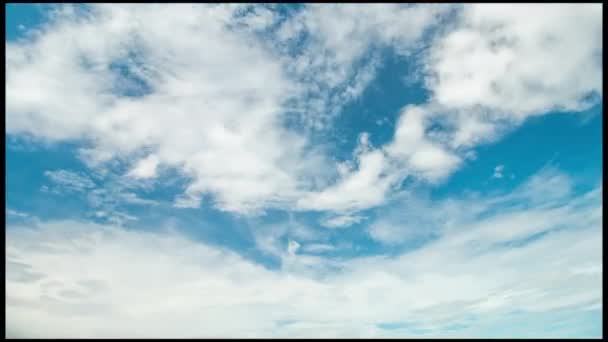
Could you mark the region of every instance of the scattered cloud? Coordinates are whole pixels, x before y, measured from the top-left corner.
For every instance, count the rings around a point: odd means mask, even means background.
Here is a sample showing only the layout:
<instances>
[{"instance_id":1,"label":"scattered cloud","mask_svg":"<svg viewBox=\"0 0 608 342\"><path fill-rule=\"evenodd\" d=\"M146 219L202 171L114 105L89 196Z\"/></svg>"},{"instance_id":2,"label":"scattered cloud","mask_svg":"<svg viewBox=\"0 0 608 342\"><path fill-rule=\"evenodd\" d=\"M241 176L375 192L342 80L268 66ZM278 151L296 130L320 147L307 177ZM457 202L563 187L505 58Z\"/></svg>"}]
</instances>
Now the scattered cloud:
<instances>
[{"instance_id":1,"label":"scattered cloud","mask_svg":"<svg viewBox=\"0 0 608 342\"><path fill-rule=\"evenodd\" d=\"M27 218L31 216L28 214L17 210L6 208L5 213L8 216L12 216L22 218Z\"/></svg>"},{"instance_id":2,"label":"scattered cloud","mask_svg":"<svg viewBox=\"0 0 608 342\"><path fill-rule=\"evenodd\" d=\"M135 216L125 213L124 205L150 206L156 206L162 204L159 201L150 199L143 198L136 193L139 189L139 184L129 183L128 179L111 171L107 170L102 174L95 174L90 177L81 173L68 170L58 170L50 171L46 170L43 174L50 179L53 183L52 185L43 185L40 189L44 192L52 193L58 195L67 196L75 193L79 195L88 207L89 215L99 218L105 219L116 224L121 224L124 222L137 220Z\"/></svg>"},{"instance_id":3,"label":"scattered cloud","mask_svg":"<svg viewBox=\"0 0 608 342\"><path fill-rule=\"evenodd\" d=\"M281 127L278 117L293 87L273 53L262 49L254 35L246 29L229 29L226 23L234 16L235 6L209 6L178 4L139 7L131 5L92 5L89 16L79 17L67 6L45 31L32 40L7 44L7 85L9 89L7 111L12 114L7 127L8 133L29 133L49 139L86 139L95 143L86 153L90 161L99 163L114 157L127 157L142 149L151 148L157 160L148 160L134 169L132 175L151 176L155 165L160 164L178 168L195 179L186 192L196 195L207 192L213 193L218 207L236 211L247 211L265 203L290 197L296 187L295 169L316 166L316 158L300 159L305 140ZM124 93L119 87L125 75L111 66L121 63L152 92L139 96ZM159 24L158 16L165 17L169 12L173 21L165 26ZM166 27L170 27L174 34L166 35ZM22 84L37 84L35 90ZM215 51L211 56L205 52L211 49ZM61 85L54 84L61 78Z\"/></svg>"},{"instance_id":4,"label":"scattered cloud","mask_svg":"<svg viewBox=\"0 0 608 342\"><path fill-rule=\"evenodd\" d=\"M295 74L302 83L303 91L310 95L295 101L295 111L302 113L298 121L313 128L322 128L331 126L329 120L335 116L343 106L359 96L374 77L377 69L381 66L379 52L384 48L389 48L402 55L410 54L422 44L421 39L425 33L442 20L454 8L450 5L422 4L375 4L371 6L363 6L352 4L307 4L302 10L283 22L277 32L278 42L284 42L289 55L293 54L294 58L290 60L289 72Z\"/></svg>"},{"instance_id":5,"label":"scattered cloud","mask_svg":"<svg viewBox=\"0 0 608 342\"><path fill-rule=\"evenodd\" d=\"M366 218L360 215L343 215L341 216L337 216L328 218L322 221L321 224L322 225L329 228L338 228L347 227L360 222Z\"/></svg>"},{"instance_id":6,"label":"scattered cloud","mask_svg":"<svg viewBox=\"0 0 608 342\"><path fill-rule=\"evenodd\" d=\"M320 253L334 250L337 248L333 245L329 244L322 244L314 243L312 244L307 244L302 247L302 250L309 253Z\"/></svg>"},{"instance_id":7,"label":"scattered cloud","mask_svg":"<svg viewBox=\"0 0 608 342\"><path fill-rule=\"evenodd\" d=\"M96 185L88 176L67 170L57 170L51 171L49 170L44 172L44 175L48 177L48 178L60 188L56 191L70 191L83 192L95 187Z\"/></svg>"},{"instance_id":8,"label":"scattered cloud","mask_svg":"<svg viewBox=\"0 0 608 342\"><path fill-rule=\"evenodd\" d=\"M503 175L504 165L497 165L494 169L494 174L493 172L492 178L496 178L498 179L503 178Z\"/></svg>"}]
</instances>

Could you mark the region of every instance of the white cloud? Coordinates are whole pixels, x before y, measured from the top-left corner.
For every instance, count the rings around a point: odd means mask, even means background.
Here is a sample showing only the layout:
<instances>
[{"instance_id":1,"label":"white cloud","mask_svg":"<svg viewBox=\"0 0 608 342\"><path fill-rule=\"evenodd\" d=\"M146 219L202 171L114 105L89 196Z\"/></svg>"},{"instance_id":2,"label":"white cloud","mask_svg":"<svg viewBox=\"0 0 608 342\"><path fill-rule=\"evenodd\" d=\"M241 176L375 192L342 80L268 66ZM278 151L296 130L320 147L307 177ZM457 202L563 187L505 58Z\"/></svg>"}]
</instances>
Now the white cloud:
<instances>
[{"instance_id":1,"label":"white cloud","mask_svg":"<svg viewBox=\"0 0 608 342\"><path fill-rule=\"evenodd\" d=\"M472 4L463 8L459 23L435 44L428 63L435 77L429 81L437 102L452 107L479 105L506 111L518 117L537 113L541 114L554 109L579 110L587 106L584 96L590 92L602 93L602 43L602 17L601 4L531 4L514 6L503 4ZM529 16L537 16L538 20L528 21Z\"/></svg>"},{"instance_id":2,"label":"white cloud","mask_svg":"<svg viewBox=\"0 0 608 342\"><path fill-rule=\"evenodd\" d=\"M463 200L448 200L444 202L432 202L421 193L406 192L401 194L390 204L377 210L377 218L368 225L365 229L367 233L373 240L388 245L393 245L416 244L417 242L427 240L443 232L444 226L457 218L460 218ZM474 212L473 207L468 207L467 212Z\"/></svg>"},{"instance_id":3,"label":"white cloud","mask_svg":"<svg viewBox=\"0 0 608 342\"><path fill-rule=\"evenodd\" d=\"M269 206L284 206L323 184L332 176L323 169L325 157L311 152L304 137L284 128L282 114L294 111L293 102L302 96L306 103L326 102L317 114L322 116L324 108L335 107L359 95L365 84L372 79L374 64L365 63L357 72L352 68L378 36L384 44L397 43L404 49L414 43L443 10L436 6L388 6L370 7L365 12L357 6L334 7L343 12L345 20L338 26L334 25L333 14L326 6L308 6L294 18L285 21L273 46L256 33L273 25L278 17L266 7L185 5L155 5L150 6L126 5L95 5L86 17L78 16L71 6L62 6L55 16L55 21L29 41L7 43L7 132L16 134L25 133L52 140L85 138L94 144L81 152L92 166L117 157L128 157L143 149L151 149L152 155L136 164L128 175L138 178L152 178L159 163L178 168L193 179L184 196L176 202L177 206L197 206L203 193L211 193L217 208L240 212L254 212ZM308 54L291 57L280 55L289 42L280 38L295 25L301 25L309 33ZM135 96L126 96L134 80L112 68L118 63L135 76L147 91ZM328 86L337 99L322 99ZM309 65L302 69L288 70L290 65ZM385 30L387 24L398 25L394 29ZM310 94L299 90L318 88ZM405 17L410 18L407 25L400 24ZM316 54L324 49L331 54ZM364 28L356 22L369 23Z\"/></svg>"},{"instance_id":4,"label":"white cloud","mask_svg":"<svg viewBox=\"0 0 608 342\"><path fill-rule=\"evenodd\" d=\"M428 124L427 121L427 108L418 106L408 106L403 109L398 123L397 124L393 141L385 147L388 154L394 158L397 163L404 164L408 170L416 175L420 178L428 180L432 182L442 180L457 168L461 164L461 159L452 151L438 143L431 140L426 132Z\"/></svg>"},{"instance_id":5,"label":"white cloud","mask_svg":"<svg viewBox=\"0 0 608 342\"><path fill-rule=\"evenodd\" d=\"M61 188L57 191L70 190L80 192L82 192L95 187L95 183L88 177L85 175L80 174L67 170L56 170L52 171L48 170L44 172L44 175L51 179L55 184Z\"/></svg>"},{"instance_id":6,"label":"white cloud","mask_svg":"<svg viewBox=\"0 0 608 342\"><path fill-rule=\"evenodd\" d=\"M426 82L432 96L428 104L404 107L396 127L393 140L382 148L388 154L386 172L400 175L393 178L397 182L409 176L435 183L443 180L459 168L475 146L496 139L531 115L544 114L553 110L582 111L599 100L587 97L593 91L601 99L601 50L601 5L531 5L505 6L497 4L475 4L460 7L456 22L448 24L432 41L423 61L426 65ZM539 15L539 19L532 23L525 19L530 12L544 13L548 15ZM440 130L431 130L431 124L439 124Z\"/></svg>"},{"instance_id":7,"label":"white cloud","mask_svg":"<svg viewBox=\"0 0 608 342\"><path fill-rule=\"evenodd\" d=\"M503 178L503 175L504 165L497 165L494 169L494 174L493 172L492 178L499 178L497 179Z\"/></svg>"},{"instance_id":8,"label":"white cloud","mask_svg":"<svg viewBox=\"0 0 608 342\"><path fill-rule=\"evenodd\" d=\"M141 198L137 195L134 193L128 192L124 192L126 193L119 193L118 195L125 203L143 205L156 205L160 204L157 201L148 199Z\"/></svg>"},{"instance_id":9,"label":"white cloud","mask_svg":"<svg viewBox=\"0 0 608 342\"><path fill-rule=\"evenodd\" d=\"M141 189L144 185L132 182L129 178L122 175L117 175L112 169L107 169L100 173L93 173L89 176L76 172L68 170L63 170L45 171L44 175L48 177L54 184L50 186L44 185L41 188L42 191L62 195L70 194L71 195L77 194L87 206L86 211L86 215L100 218L104 218L113 223L121 225L123 222L137 220L137 218L124 212L123 205L155 206L161 204L161 201L141 197L135 191Z\"/></svg>"},{"instance_id":10,"label":"white cloud","mask_svg":"<svg viewBox=\"0 0 608 342\"><path fill-rule=\"evenodd\" d=\"M574 198L572 180L550 166L507 195L456 198L435 203L398 188L406 177L437 185L469 159L475 146L496 138L528 117L557 109L579 111L590 106L589 92L602 96L601 5L524 5L472 4L463 6L392 4L362 5L307 5L292 17L284 17L271 6L174 4L94 5L88 15L75 14L75 6L60 6L51 23L24 41L6 43L7 133L53 140L85 142L79 156L96 172L114 177L103 164L120 159L132 168L102 189L86 176L66 170L44 172L57 185L86 194L96 217L106 218L113 227L73 221L31 222L7 229L7 329L10 336L50 337L123 336L141 337L288 336L359 337L414 335L406 327L390 331L377 327L382 322L401 322L442 335L451 324L465 320L463 312L475 316L478 324L504 320L509 309L538 314L566 310L576 315L590 308L601 309L601 261L602 187ZM357 211L382 205L398 191L400 198L365 230L373 240L398 248L416 240L429 240L422 247L397 255L334 259L317 255L344 247L329 244L328 230L314 229L293 220L265 226L254 220L249 224L256 249L281 259L282 268L272 271L233 253L171 233L147 233L122 227L138 218L120 210L122 204L157 205L156 201L140 198L133 189L157 180L160 166L174 168L190 181L185 192L175 199L175 207L196 207L209 198L218 209L249 214L271 209L331 211L320 223L329 228L345 227L365 220ZM407 55L429 45L423 56L430 102L403 107L392 139L383 146L372 146L369 134L361 133L351 161L330 162L323 146L314 146L306 128L331 128L331 119L348 103L362 94L382 63L378 51L388 47L400 55ZM436 27L453 9L458 9L456 21ZM432 27L440 30L428 42L420 39ZM494 169L494 178L503 177L503 165ZM27 216L7 209L7 216ZM293 118L305 127L290 127Z\"/></svg>"},{"instance_id":11,"label":"white cloud","mask_svg":"<svg viewBox=\"0 0 608 342\"><path fill-rule=\"evenodd\" d=\"M436 38L432 44L426 60L427 84L432 93L432 101L440 105L447 116L457 116L453 141L454 146L464 146L497 135L502 128L499 123L518 124L531 115L544 114L553 110L580 111L588 108L602 98L602 17L601 4L522 4L515 6L503 4L471 4L462 7L457 22L443 29L445 33ZM532 22L527 19L531 16L539 18Z\"/></svg>"},{"instance_id":12,"label":"white cloud","mask_svg":"<svg viewBox=\"0 0 608 342\"><path fill-rule=\"evenodd\" d=\"M474 4L462 6L396 4L352 5L308 5L291 16L274 11L273 6L170 4L145 5L94 5L87 16L76 15L72 6L61 6L53 22L28 40L7 43L7 134L29 134L47 140L86 140L80 156L93 168L116 158L132 161L129 175L139 179L155 178L159 164L176 170L191 181L184 193L175 199L175 207L197 207L204 198L222 210L251 214L270 208L334 211L339 215L384 204L407 177L438 185L462 165L474 146L494 139L529 116L556 109L579 110L589 107L588 92L597 92L601 98L601 5L524 5ZM427 87L432 96L428 104L404 106L392 140L387 145L356 151L353 163L333 164L322 146L315 146L304 128L287 124L295 120L309 127L327 126L344 105L361 94L382 62L376 51L387 48L404 57L428 46L419 63L425 65ZM530 24L527 14L539 12L539 19ZM136 162L144 150L149 157ZM429 40L421 40L425 33L433 33ZM456 21L446 20L456 10ZM120 66L134 77L127 78Z\"/></svg>"},{"instance_id":13,"label":"white cloud","mask_svg":"<svg viewBox=\"0 0 608 342\"><path fill-rule=\"evenodd\" d=\"M481 237L485 228L495 234L499 232L510 239L545 231L549 227L562 227L561 220L574 214L578 207L564 209L564 204L572 195L572 179L549 164L543 168L509 193L489 196L472 193L461 197L432 202L420 193L402 193L393 204L379 210L379 218L366 229L372 239L390 245L400 245L422 239L427 240L452 230L457 230L460 235L458 239L465 240L469 236Z\"/></svg>"},{"instance_id":14,"label":"white cloud","mask_svg":"<svg viewBox=\"0 0 608 342\"><path fill-rule=\"evenodd\" d=\"M298 250L300 248L300 244L296 241L290 240L289 239L287 247L287 251L288 255L295 255L295 254Z\"/></svg>"},{"instance_id":15,"label":"white cloud","mask_svg":"<svg viewBox=\"0 0 608 342\"><path fill-rule=\"evenodd\" d=\"M397 42L404 48L413 44L442 10L432 6L408 6L372 7L375 21L359 31L354 24L362 18L370 19L369 14L355 6L338 7L348 19L340 26L333 26L328 9L323 6L308 6L285 26L302 21L310 35L311 54L294 57L298 63L321 56L320 60L305 62L312 65L295 73L286 69L295 63L288 58L278 58L274 50L287 43L277 39L278 46L268 50L254 32L272 24L276 18L265 8L256 8L244 16L235 17L240 6L156 5L144 7L95 5L87 18L77 17L71 7L62 7L54 23L30 41L7 44L8 122L8 133L28 133L48 139L87 139L94 142L93 147L81 151L91 166L118 156L130 156L140 149L153 149L153 155L135 165L129 175L140 178L152 178L159 163L178 168L193 179L184 196L176 202L177 206L197 206L202 193L211 193L216 204L221 209L240 212L256 211L268 206L283 206L323 184L329 175L322 167L325 157L304 152L308 149L305 138L283 128L280 115L295 108L286 106L288 101L304 95L297 89L320 86L335 88L338 99L322 107L340 106L349 98L356 97L371 79L374 63L364 63L359 72L349 71L377 36L386 44ZM138 97L124 96L126 82L133 82L110 67L117 63L122 64L151 91ZM400 23L403 17L413 18L402 30L386 31L382 25ZM174 22L166 24L175 32L171 36L157 18L169 12ZM320 55L312 52L328 49L335 55ZM309 72L317 63L326 72ZM361 43L360 47L350 50L353 40ZM324 78L307 80L305 74ZM347 38L352 33L362 38L354 40ZM319 97L328 91L321 90L313 96ZM375 197L377 202L383 195L381 190ZM345 34L331 36L338 29ZM36 84L34 91L26 84Z\"/></svg>"},{"instance_id":16,"label":"white cloud","mask_svg":"<svg viewBox=\"0 0 608 342\"><path fill-rule=\"evenodd\" d=\"M374 77L377 69L381 64L379 51L385 48L391 48L397 53L405 55L418 48L423 34L436 24L453 8L449 5L423 4L371 4L367 5L353 4L309 4L292 18L283 22L278 31L277 38L296 56L290 64L290 72L294 73L302 82L303 91L311 95L296 102L296 108L300 115L301 122L314 128L327 127L329 122L345 104L358 97Z\"/></svg>"},{"instance_id":17,"label":"white cloud","mask_svg":"<svg viewBox=\"0 0 608 342\"><path fill-rule=\"evenodd\" d=\"M368 233L373 240L389 245L398 244L402 244L407 242L411 242L427 233L424 226L409 226L404 223L389 223L384 220L370 226L368 229Z\"/></svg>"},{"instance_id":18,"label":"white cloud","mask_svg":"<svg viewBox=\"0 0 608 342\"><path fill-rule=\"evenodd\" d=\"M31 215L28 214L17 210L6 208L5 210L5 214L8 216L13 216L23 218L27 218Z\"/></svg>"},{"instance_id":19,"label":"white cloud","mask_svg":"<svg viewBox=\"0 0 608 342\"><path fill-rule=\"evenodd\" d=\"M302 247L302 250L309 253L317 253L331 251L335 250L336 248L335 246L328 244L322 244L315 243L311 244L307 244Z\"/></svg>"},{"instance_id":20,"label":"white cloud","mask_svg":"<svg viewBox=\"0 0 608 342\"><path fill-rule=\"evenodd\" d=\"M195 179L187 191L194 194L213 193L218 207L236 211L246 211L292 197L299 186L296 176L301 170L317 166L319 158L301 159L306 142L295 134L282 128L279 117L285 101L293 90L293 85L282 70L282 66L270 50L266 52L247 29L228 29L226 24L233 15L233 6L178 5L94 5L91 17L79 18L65 14L32 41L7 44L7 110L9 114L7 129L8 133L28 133L49 139L87 139L95 144L85 153L93 160L103 161L116 156L127 157L142 149L150 149L158 160L149 160L135 169L131 175L152 176L155 164L161 163L178 168ZM132 98L120 92L125 77L111 68L112 63L122 63L151 89L151 93Z\"/></svg>"},{"instance_id":21,"label":"white cloud","mask_svg":"<svg viewBox=\"0 0 608 342\"><path fill-rule=\"evenodd\" d=\"M391 183L392 178L383 177L383 172L386 165L385 155L380 151L377 150L363 153L358 156L358 169L347 173L335 184L317 193L312 193L302 198L298 202L298 207L307 210L328 210L344 211L362 209L378 205L384 202L385 196Z\"/></svg>"},{"instance_id":22,"label":"white cloud","mask_svg":"<svg viewBox=\"0 0 608 342\"><path fill-rule=\"evenodd\" d=\"M414 336L416 329L426 329L430 335L445 335L452 324L475 318L466 331L467 336L483 336L483 324L509 322L512 309L531 314L568 310L568 317L578 317L591 307L601 308L601 258L602 210L601 188L577 197L546 201L550 206L531 207L508 213L499 212L481 220L464 222L443 231L439 238L415 250L393 257L375 256L350 259L340 262L294 253L299 247L290 239L290 256L283 268L275 270L266 269L231 252L187 239L174 232L152 233L71 221L42 222L36 226L7 227L7 326L8 336L49 337L270 337L286 336L331 337ZM408 326L394 331L381 329L376 325L383 322L402 322ZM504 249L500 246L529 238L542 231L550 232L534 240ZM539 333L546 325L528 326L527 334ZM563 325L550 333L558 336L574 326ZM451 216L458 212L441 212Z\"/></svg>"},{"instance_id":23,"label":"white cloud","mask_svg":"<svg viewBox=\"0 0 608 342\"><path fill-rule=\"evenodd\" d=\"M387 173L400 174L395 181L411 176L434 183L443 180L462 165L463 159L475 145L495 139L530 116L544 114L553 110L582 111L598 101L587 96L594 92L601 98L602 51L601 36L601 6L572 4L528 5L473 4L460 7L456 22L448 24L432 41L425 59L427 85L432 95L429 104L404 107L391 142L382 147L387 153L387 164L396 164L396 167L386 166ZM531 23L526 19L531 12L539 14L539 19ZM440 124L440 131L430 131L431 123Z\"/></svg>"},{"instance_id":24,"label":"white cloud","mask_svg":"<svg viewBox=\"0 0 608 342\"><path fill-rule=\"evenodd\" d=\"M462 160L454 150L434 140L426 134L429 109L421 106L408 106L403 109L392 140L385 145L375 148L369 145L368 135L362 134L354 154L359 168L355 170L350 165L338 164L338 170L340 177L337 183L316 193L311 194L299 200L298 207L302 209L324 210L334 210L340 212L352 211L377 206L384 203L390 192L406 178L410 177L431 183L437 183L442 181L461 165Z\"/></svg>"},{"instance_id":25,"label":"white cloud","mask_svg":"<svg viewBox=\"0 0 608 342\"><path fill-rule=\"evenodd\" d=\"M156 176L157 169L159 161L157 156L153 155L149 155L149 156L137 162L133 169L127 175L137 178L152 178Z\"/></svg>"},{"instance_id":26,"label":"white cloud","mask_svg":"<svg viewBox=\"0 0 608 342\"><path fill-rule=\"evenodd\" d=\"M284 241L294 241L303 246L311 244L324 242L327 238L327 232L322 229L315 228L305 224L290 215L288 219L270 224L261 218L249 218L247 224L252 234L256 248L266 254L282 259L288 256Z\"/></svg>"},{"instance_id":27,"label":"white cloud","mask_svg":"<svg viewBox=\"0 0 608 342\"><path fill-rule=\"evenodd\" d=\"M321 225L330 228L338 228L347 227L360 222L366 218L360 215L339 215L341 216L336 216L328 218L322 221L321 220Z\"/></svg>"}]
</instances>

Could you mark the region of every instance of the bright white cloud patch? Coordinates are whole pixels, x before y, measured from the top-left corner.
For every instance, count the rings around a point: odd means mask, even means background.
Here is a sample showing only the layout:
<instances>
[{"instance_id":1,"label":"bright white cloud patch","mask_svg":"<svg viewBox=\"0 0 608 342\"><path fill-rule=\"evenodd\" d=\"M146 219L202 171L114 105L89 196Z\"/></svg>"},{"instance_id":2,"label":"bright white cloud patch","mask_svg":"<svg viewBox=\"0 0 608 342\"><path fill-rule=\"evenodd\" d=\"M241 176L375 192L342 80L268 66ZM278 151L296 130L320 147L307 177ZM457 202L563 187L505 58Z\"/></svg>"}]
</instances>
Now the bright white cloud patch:
<instances>
[{"instance_id":1,"label":"bright white cloud patch","mask_svg":"<svg viewBox=\"0 0 608 342\"><path fill-rule=\"evenodd\" d=\"M343 215L341 216L337 216L329 218L321 222L322 225L330 228L334 228L347 227L353 224L359 223L366 218L362 216Z\"/></svg>"},{"instance_id":2,"label":"bright white cloud patch","mask_svg":"<svg viewBox=\"0 0 608 342\"><path fill-rule=\"evenodd\" d=\"M463 6L456 21L444 29L444 33L436 37L430 47L425 63L427 85L432 93L433 117L445 121L450 128L449 145L455 148L468 147L497 137L505 127L519 124L529 116L544 114L553 111L581 111L597 103L602 97L602 4L533 4L521 6L513 6L505 4L473 4ZM527 20L532 16L537 17L534 21Z\"/></svg>"},{"instance_id":3,"label":"bright white cloud patch","mask_svg":"<svg viewBox=\"0 0 608 342\"><path fill-rule=\"evenodd\" d=\"M534 4L523 6L514 6L506 4L474 4L463 8L458 23L434 43L428 64L433 76L428 82L438 102L449 107L467 107L479 105L506 112L519 118L532 114L539 114L554 109L579 110L589 105L588 97L592 92L601 97L602 89L602 24L601 4ZM528 20L532 16L538 20Z\"/></svg>"},{"instance_id":4,"label":"bright white cloud patch","mask_svg":"<svg viewBox=\"0 0 608 342\"><path fill-rule=\"evenodd\" d=\"M159 161L157 156L151 155L139 161L129 173L130 176L137 178L152 178L156 176L157 169Z\"/></svg>"}]
</instances>

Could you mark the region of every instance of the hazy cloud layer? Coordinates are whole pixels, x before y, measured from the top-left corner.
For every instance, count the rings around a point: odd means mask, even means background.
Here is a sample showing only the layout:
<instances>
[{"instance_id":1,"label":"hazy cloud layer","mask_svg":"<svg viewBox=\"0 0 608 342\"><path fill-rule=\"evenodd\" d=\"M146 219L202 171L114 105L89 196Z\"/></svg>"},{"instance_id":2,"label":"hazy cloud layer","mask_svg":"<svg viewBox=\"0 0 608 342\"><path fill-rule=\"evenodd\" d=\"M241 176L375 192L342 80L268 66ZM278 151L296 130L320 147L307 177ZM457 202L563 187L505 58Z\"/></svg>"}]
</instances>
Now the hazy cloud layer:
<instances>
[{"instance_id":1,"label":"hazy cloud layer","mask_svg":"<svg viewBox=\"0 0 608 342\"><path fill-rule=\"evenodd\" d=\"M536 203L527 190L536 190L533 179L518 190L503 196L476 199L452 199L448 202L457 210L444 210L440 220L430 223L429 229L436 225L437 238L420 248L391 257L377 256L340 260L315 256L314 252L326 248L320 245L309 246L290 240L280 269L269 270L227 250L190 240L174 232L152 233L72 221L42 222L35 226L8 227L7 240L7 324L13 336L54 337L138 337L337 336L378 336L451 335L484 336L483 326L493 321L508 322L511 312L548 315L568 308L573 318L601 308L601 260L602 218L601 187L575 197L555 196ZM383 222L384 226L393 229L392 235L373 235L396 243L410 237L411 224ZM530 205L494 212L485 207L489 203L502 206L512 198L519 198ZM539 325L520 335L562 336L563 330L541 331ZM466 217L459 208L476 208L486 215ZM387 329L381 324L402 323L402 328ZM463 325L457 332L449 332L453 324ZM431 204L447 206L447 202Z\"/></svg>"}]
</instances>

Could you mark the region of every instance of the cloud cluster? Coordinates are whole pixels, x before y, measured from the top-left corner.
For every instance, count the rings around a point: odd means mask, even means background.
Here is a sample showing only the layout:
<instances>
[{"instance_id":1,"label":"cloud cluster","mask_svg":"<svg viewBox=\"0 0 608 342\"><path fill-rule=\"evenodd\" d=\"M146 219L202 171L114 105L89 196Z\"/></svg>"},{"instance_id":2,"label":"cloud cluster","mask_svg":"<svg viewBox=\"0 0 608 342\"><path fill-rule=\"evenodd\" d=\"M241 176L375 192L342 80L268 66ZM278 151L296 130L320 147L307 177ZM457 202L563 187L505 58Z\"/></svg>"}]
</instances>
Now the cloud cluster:
<instances>
[{"instance_id":1,"label":"cloud cluster","mask_svg":"<svg viewBox=\"0 0 608 342\"><path fill-rule=\"evenodd\" d=\"M529 116L556 110L582 111L601 99L601 5L513 5L477 4L463 6L394 4L346 5L307 5L291 10L280 6L244 5L153 4L149 5L91 5L85 12L73 6L59 6L48 24L25 40L7 43L7 132L52 140L77 140L86 142L79 155L93 168L118 157L132 164L128 175L135 179L154 179L165 166L176 170L191 182L174 204L178 207L197 207L205 199L221 210L249 214L269 208L330 211L342 216L385 203L407 177L436 185L464 164L471 148L495 138ZM425 83L431 95L428 103L403 107L391 141L382 146L370 146L364 133L351 161L334 162L305 127L326 127L345 104L360 95L382 64L380 50L411 57L421 55ZM527 19L530 13L540 13L533 23Z\"/></svg>"},{"instance_id":2,"label":"cloud cluster","mask_svg":"<svg viewBox=\"0 0 608 342\"><path fill-rule=\"evenodd\" d=\"M92 146L81 150L82 157L93 166L116 157L130 157L134 165L129 175L138 178L154 178L160 163L176 168L193 180L176 206L198 206L203 193L211 193L217 208L238 212L249 212L273 206L284 206L328 183L336 171L325 167L327 158L311 148L305 137L283 126L290 113L303 113L314 121L357 95L374 72L361 60L373 42L398 43L404 49L416 41L442 10L425 6L371 6L374 21L369 21L369 12L357 6L337 6L344 20L336 27L331 8L324 6L310 6L280 24L275 30L274 46L268 46L259 33L277 25L279 15L264 6L175 5L125 6L94 5L84 13L71 6L57 7L49 24L26 40L7 43L7 132L15 134L28 134L49 140L84 139ZM299 53L293 56L282 54L293 45L293 38L305 34L305 41L297 46ZM385 30L384 25L404 22L403 17L413 18L403 29ZM300 104L309 104L320 103L312 115L310 109L298 110ZM159 24L159 16L165 18L168 12L171 18ZM350 86L353 80L362 86ZM328 94L337 99L322 98Z\"/></svg>"},{"instance_id":3,"label":"cloud cluster","mask_svg":"<svg viewBox=\"0 0 608 342\"><path fill-rule=\"evenodd\" d=\"M73 7L65 7L42 32L30 40L7 44L7 113L7 132L12 133L27 133L47 139L82 139L93 144L85 153L92 164L116 157L145 158L140 161L135 160L131 176L153 178L158 162L175 167L194 180L185 193L196 201L204 192L215 193L218 206L229 210L246 211L257 203L271 202L290 197L297 187L299 170L315 166L318 161L314 158L301 159L304 139L284 129L279 119L283 104L292 92L292 82L285 77L280 62L269 52L262 49L251 32L227 27L235 11L234 6L178 5L115 6L96 5L85 15L72 13ZM125 82L138 80L148 91L133 92L125 88ZM142 151L150 151L149 155L140 156Z\"/></svg>"},{"instance_id":4,"label":"cloud cluster","mask_svg":"<svg viewBox=\"0 0 608 342\"><path fill-rule=\"evenodd\" d=\"M432 95L428 105L429 116L444 123L446 129L445 144L454 149L470 148L480 143L498 138L506 128L519 125L528 117L558 111L582 111L601 101L602 95L602 6L598 4L535 4L516 6L500 4L473 4L462 7L455 21L443 29L444 33L435 37L424 59L427 86ZM530 16L539 18L530 22Z\"/></svg>"},{"instance_id":5,"label":"cloud cluster","mask_svg":"<svg viewBox=\"0 0 608 342\"><path fill-rule=\"evenodd\" d=\"M529 116L545 114L555 110L568 111L582 111L599 102L602 95L602 26L600 5L556 5L506 6L495 4L478 4L459 8L456 19L442 27L430 44L423 60L426 76L425 81L432 95L427 104L405 106L396 125L392 142L359 155L359 169L346 174L339 183L314 195L310 201L318 208L338 210L350 210L378 205L404 178L411 177L433 183L440 182L461 166L473 148L482 143L499 138L505 131L520 124ZM530 12L539 14L533 24L527 19Z\"/></svg>"},{"instance_id":6,"label":"cloud cluster","mask_svg":"<svg viewBox=\"0 0 608 342\"><path fill-rule=\"evenodd\" d=\"M548 196L539 202L530 197L536 183L532 179L513 193L474 200L451 199L454 208L487 206L489 202L500 211L486 210L483 216L463 219L462 210L442 211L444 227L437 238L421 247L392 257L374 256L340 260L312 256L326 247L289 239L281 269L271 270L226 250L188 239L174 232L153 233L72 221L57 221L9 227L7 231L7 335L17 337L238 337L355 337L432 335L505 336L504 327L512 322L512 310L534 318L520 336L549 336L576 333L580 335L598 334L581 325L562 324L565 319L584 319L588 313L601 310L601 280L602 186L576 196ZM508 207L509 199L525 200L526 206ZM566 177L554 170L537 176ZM483 328L494 325L504 330L488 331ZM568 309L567 317L555 314ZM570 331L576 325L582 330Z\"/></svg>"},{"instance_id":7,"label":"cloud cluster","mask_svg":"<svg viewBox=\"0 0 608 342\"><path fill-rule=\"evenodd\" d=\"M553 110L582 110L590 105L591 95L602 96L602 13L600 4L533 4L522 6L514 6L503 4L474 4L464 8L456 24L433 44L427 63L432 76L427 81L436 101L450 108L482 106L520 118ZM539 18L531 21L530 17Z\"/></svg>"}]
</instances>

